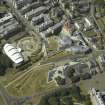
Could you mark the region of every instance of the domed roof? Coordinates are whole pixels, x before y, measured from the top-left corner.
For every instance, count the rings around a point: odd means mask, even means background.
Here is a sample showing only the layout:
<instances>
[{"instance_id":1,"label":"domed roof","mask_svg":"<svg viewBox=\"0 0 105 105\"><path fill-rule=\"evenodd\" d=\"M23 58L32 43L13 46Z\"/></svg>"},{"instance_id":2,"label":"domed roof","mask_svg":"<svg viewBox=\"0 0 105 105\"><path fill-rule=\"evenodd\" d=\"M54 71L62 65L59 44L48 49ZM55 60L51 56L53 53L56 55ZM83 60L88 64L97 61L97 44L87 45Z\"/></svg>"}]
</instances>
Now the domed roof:
<instances>
[{"instance_id":1,"label":"domed roof","mask_svg":"<svg viewBox=\"0 0 105 105\"><path fill-rule=\"evenodd\" d=\"M5 44L3 50L4 48L4 50L6 54L14 63L18 64L22 62L23 60L23 58L21 54L17 48L16 48L11 44Z\"/></svg>"}]
</instances>

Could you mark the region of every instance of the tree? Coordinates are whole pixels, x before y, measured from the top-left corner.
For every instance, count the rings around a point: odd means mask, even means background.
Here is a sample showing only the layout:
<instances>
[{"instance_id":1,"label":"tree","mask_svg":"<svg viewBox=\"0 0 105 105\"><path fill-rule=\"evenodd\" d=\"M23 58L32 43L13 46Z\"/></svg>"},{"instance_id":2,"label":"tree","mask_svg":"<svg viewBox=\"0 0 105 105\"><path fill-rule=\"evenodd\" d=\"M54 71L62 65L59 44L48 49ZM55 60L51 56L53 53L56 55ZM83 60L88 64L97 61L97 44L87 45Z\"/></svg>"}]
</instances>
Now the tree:
<instances>
[{"instance_id":1,"label":"tree","mask_svg":"<svg viewBox=\"0 0 105 105\"><path fill-rule=\"evenodd\" d=\"M93 1L97 4L104 4L105 6L105 1L103 0L95 0Z\"/></svg>"},{"instance_id":2,"label":"tree","mask_svg":"<svg viewBox=\"0 0 105 105\"><path fill-rule=\"evenodd\" d=\"M65 79L64 79L59 76L54 79L56 80L58 85L64 85L65 83Z\"/></svg>"},{"instance_id":3,"label":"tree","mask_svg":"<svg viewBox=\"0 0 105 105\"><path fill-rule=\"evenodd\" d=\"M72 88L70 88L71 95L76 99L80 101L82 100L82 97L81 92L79 87L75 85L73 85Z\"/></svg>"},{"instance_id":4,"label":"tree","mask_svg":"<svg viewBox=\"0 0 105 105\"><path fill-rule=\"evenodd\" d=\"M2 54L1 50L0 53L0 74L1 76L5 74L7 68L12 67L12 62L11 61L6 55Z\"/></svg>"},{"instance_id":5,"label":"tree","mask_svg":"<svg viewBox=\"0 0 105 105\"><path fill-rule=\"evenodd\" d=\"M59 105L59 101L57 97L53 97L51 96L48 101L49 103L49 105Z\"/></svg>"},{"instance_id":6,"label":"tree","mask_svg":"<svg viewBox=\"0 0 105 105\"><path fill-rule=\"evenodd\" d=\"M43 96L45 97L42 97L38 105L49 105L48 101L48 97L47 96Z\"/></svg>"},{"instance_id":7,"label":"tree","mask_svg":"<svg viewBox=\"0 0 105 105\"><path fill-rule=\"evenodd\" d=\"M69 2L66 2L64 8L66 9L70 9L70 5Z\"/></svg>"},{"instance_id":8,"label":"tree","mask_svg":"<svg viewBox=\"0 0 105 105\"><path fill-rule=\"evenodd\" d=\"M6 71L4 66L0 65L0 76L3 76L4 75Z\"/></svg>"},{"instance_id":9,"label":"tree","mask_svg":"<svg viewBox=\"0 0 105 105\"><path fill-rule=\"evenodd\" d=\"M90 77L92 76L88 73L86 73L82 75L81 74L81 78L84 80L92 78Z\"/></svg>"},{"instance_id":10,"label":"tree","mask_svg":"<svg viewBox=\"0 0 105 105\"><path fill-rule=\"evenodd\" d=\"M68 66L66 69L67 69L67 74L70 79L74 74L75 72L75 69L71 67Z\"/></svg>"},{"instance_id":11,"label":"tree","mask_svg":"<svg viewBox=\"0 0 105 105\"><path fill-rule=\"evenodd\" d=\"M6 55L2 54L0 56L0 65L5 66L7 68L12 66L12 62Z\"/></svg>"},{"instance_id":12,"label":"tree","mask_svg":"<svg viewBox=\"0 0 105 105\"><path fill-rule=\"evenodd\" d=\"M64 89L66 88L62 89L61 90L61 96L68 96L70 94L69 89Z\"/></svg>"},{"instance_id":13,"label":"tree","mask_svg":"<svg viewBox=\"0 0 105 105\"><path fill-rule=\"evenodd\" d=\"M90 97L90 95L86 95L88 96L85 96L85 105L92 105Z\"/></svg>"},{"instance_id":14,"label":"tree","mask_svg":"<svg viewBox=\"0 0 105 105\"><path fill-rule=\"evenodd\" d=\"M71 77L72 84L73 83L75 83L80 81L80 77L78 75L76 76Z\"/></svg>"},{"instance_id":15,"label":"tree","mask_svg":"<svg viewBox=\"0 0 105 105\"><path fill-rule=\"evenodd\" d=\"M65 104L66 105L73 105L72 98L73 97L67 96L63 97L62 99Z\"/></svg>"}]
</instances>

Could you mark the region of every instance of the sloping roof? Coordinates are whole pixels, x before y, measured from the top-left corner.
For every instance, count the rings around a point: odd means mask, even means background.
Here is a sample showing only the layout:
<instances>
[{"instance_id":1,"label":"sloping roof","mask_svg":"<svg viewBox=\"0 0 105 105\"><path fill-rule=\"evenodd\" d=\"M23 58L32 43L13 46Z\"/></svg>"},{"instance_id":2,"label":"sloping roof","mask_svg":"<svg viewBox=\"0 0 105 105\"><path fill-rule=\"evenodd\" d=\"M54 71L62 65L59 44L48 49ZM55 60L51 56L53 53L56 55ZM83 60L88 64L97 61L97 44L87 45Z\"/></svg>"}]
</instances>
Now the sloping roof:
<instances>
[{"instance_id":1,"label":"sloping roof","mask_svg":"<svg viewBox=\"0 0 105 105\"><path fill-rule=\"evenodd\" d=\"M4 50L6 54L14 63L18 64L22 62L23 60L23 58L18 49L13 46L14 45L9 44L5 44L3 50L4 48Z\"/></svg>"}]
</instances>

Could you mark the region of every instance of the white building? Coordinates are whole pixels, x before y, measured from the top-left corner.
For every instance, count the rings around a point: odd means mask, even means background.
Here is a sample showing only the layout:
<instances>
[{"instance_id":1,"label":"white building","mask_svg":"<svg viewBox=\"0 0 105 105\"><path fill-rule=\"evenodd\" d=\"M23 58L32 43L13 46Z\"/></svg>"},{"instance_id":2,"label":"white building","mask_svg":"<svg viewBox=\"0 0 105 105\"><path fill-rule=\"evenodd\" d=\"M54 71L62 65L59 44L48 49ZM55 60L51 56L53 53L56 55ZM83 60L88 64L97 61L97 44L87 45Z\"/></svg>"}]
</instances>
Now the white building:
<instances>
[{"instance_id":1,"label":"white building","mask_svg":"<svg viewBox=\"0 0 105 105\"><path fill-rule=\"evenodd\" d=\"M74 25L77 30L83 30L84 27L82 22L75 22Z\"/></svg>"},{"instance_id":2,"label":"white building","mask_svg":"<svg viewBox=\"0 0 105 105\"><path fill-rule=\"evenodd\" d=\"M75 26L79 31L80 28L79 24L77 22L74 24Z\"/></svg>"},{"instance_id":3,"label":"white building","mask_svg":"<svg viewBox=\"0 0 105 105\"><path fill-rule=\"evenodd\" d=\"M19 50L21 50L16 48L12 45L7 43L8 44L5 44L3 48L5 53L15 64L19 64L23 62L23 58Z\"/></svg>"},{"instance_id":4,"label":"white building","mask_svg":"<svg viewBox=\"0 0 105 105\"><path fill-rule=\"evenodd\" d=\"M88 18L86 18L84 19L88 27L91 27L92 25L92 24Z\"/></svg>"}]
</instances>

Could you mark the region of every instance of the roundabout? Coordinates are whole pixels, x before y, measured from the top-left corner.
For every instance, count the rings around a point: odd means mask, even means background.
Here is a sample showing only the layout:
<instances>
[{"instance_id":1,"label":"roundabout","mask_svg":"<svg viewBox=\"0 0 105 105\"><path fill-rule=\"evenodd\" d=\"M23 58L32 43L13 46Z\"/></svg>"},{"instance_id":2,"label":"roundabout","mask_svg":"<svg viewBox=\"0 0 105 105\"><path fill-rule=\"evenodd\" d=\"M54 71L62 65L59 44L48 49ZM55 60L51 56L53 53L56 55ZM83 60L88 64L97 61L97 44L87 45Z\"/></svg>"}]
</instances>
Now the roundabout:
<instances>
[{"instance_id":1,"label":"roundabout","mask_svg":"<svg viewBox=\"0 0 105 105\"><path fill-rule=\"evenodd\" d=\"M40 40L36 37L32 36L27 37L29 36L25 37L24 37L18 41L17 46L17 48L20 48L23 56L25 60L26 58L27 60L27 58L32 56L34 54L39 54L40 53L42 49L42 45Z\"/></svg>"}]
</instances>

